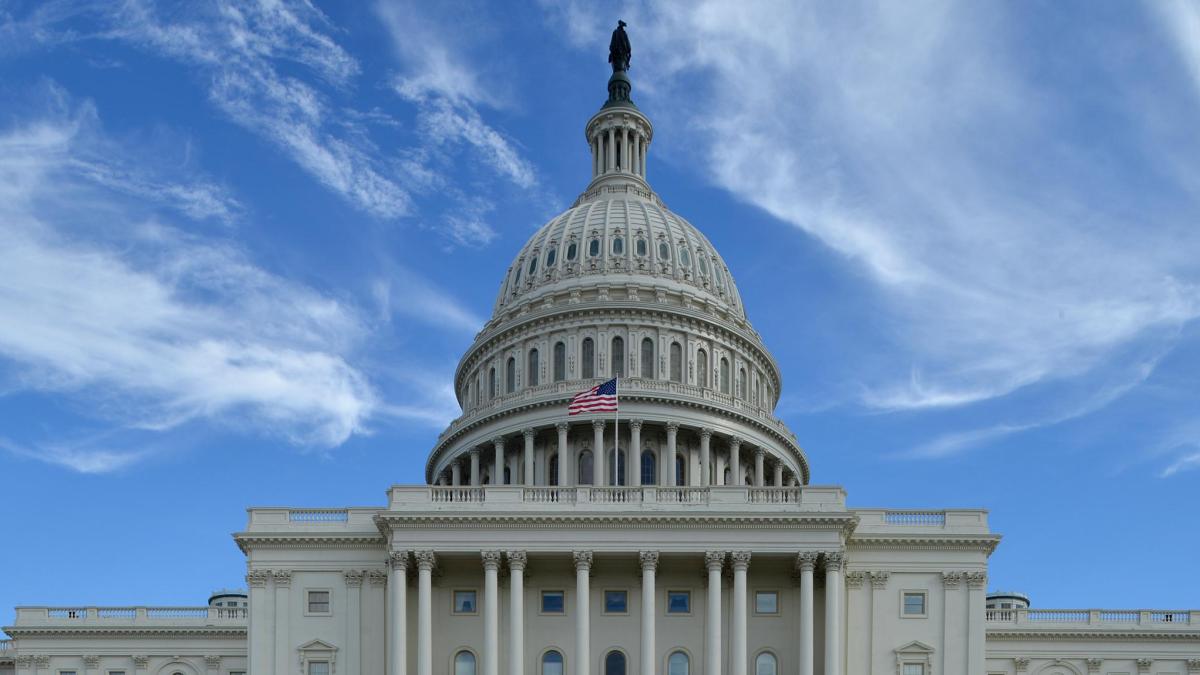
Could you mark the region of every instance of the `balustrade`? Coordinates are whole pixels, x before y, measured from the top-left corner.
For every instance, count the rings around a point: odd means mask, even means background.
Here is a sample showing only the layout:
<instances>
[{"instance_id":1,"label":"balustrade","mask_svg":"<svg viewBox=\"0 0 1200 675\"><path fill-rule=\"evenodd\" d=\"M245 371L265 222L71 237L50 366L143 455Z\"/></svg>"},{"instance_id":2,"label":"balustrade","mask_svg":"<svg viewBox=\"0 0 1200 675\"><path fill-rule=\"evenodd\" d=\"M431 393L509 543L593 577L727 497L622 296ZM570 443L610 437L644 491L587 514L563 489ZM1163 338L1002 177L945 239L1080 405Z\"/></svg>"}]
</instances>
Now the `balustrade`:
<instances>
[{"instance_id":1,"label":"balustrade","mask_svg":"<svg viewBox=\"0 0 1200 675\"><path fill-rule=\"evenodd\" d=\"M304 522L313 523L330 522L343 523L348 521L349 515L347 509L298 509L289 511L288 516L290 522Z\"/></svg>"},{"instance_id":2,"label":"balustrade","mask_svg":"<svg viewBox=\"0 0 1200 675\"><path fill-rule=\"evenodd\" d=\"M1200 622L1200 614L1182 610L1115 610L1093 609L1039 609L1016 608L1012 609L987 609L984 616L988 622L1019 625L1034 624L1078 624L1089 625L1108 624L1147 625L1176 624L1189 625Z\"/></svg>"},{"instance_id":3,"label":"balustrade","mask_svg":"<svg viewBox=\"0 0 1200 675\"><path fill-rule=\"evenodd\" d=\"M946 515L944 511L891 510L884 513L884 522L889 525L932 526L943 527L946 523Z\"/></svg>"},{"instance_id":4,"label":"balustrade","mask_svg":"<svg viewBox=\"0 0 1200 675\"><path fill-rule=\"evenodd\" d=\"M433 486L431 489L431 501L436 502L481 503L485 501L486 495L485 489L481 487L445 486Z\"/></svg>"}]
</instances>

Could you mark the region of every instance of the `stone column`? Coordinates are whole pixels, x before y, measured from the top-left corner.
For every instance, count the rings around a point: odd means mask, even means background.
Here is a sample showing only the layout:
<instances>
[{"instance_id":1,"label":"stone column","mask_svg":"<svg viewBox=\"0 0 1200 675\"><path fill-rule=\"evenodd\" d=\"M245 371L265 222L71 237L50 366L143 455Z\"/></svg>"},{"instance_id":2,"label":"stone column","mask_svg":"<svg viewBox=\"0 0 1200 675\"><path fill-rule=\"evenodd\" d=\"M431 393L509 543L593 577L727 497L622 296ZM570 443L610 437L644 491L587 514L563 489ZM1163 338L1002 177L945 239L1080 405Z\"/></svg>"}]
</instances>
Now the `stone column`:
<instances>
[{"instance_id":1,"label":"stone column","mask_svg":"<svg viewBox=\"0 0 1200 675\"><path fill-rule=\"evenodd\" d=\"M510 659L508 675L523 675L524 671L524 571L527 561L527 554L523 551L509 551L507 555L510 571L510 642L509 653Z\"/></svg>"},{"instance_id":2,"label":"stone column","mask_svg":"<svg viewBox=\"0 0 1200 675\"><path fill-rule=\"evenodd\" d=\"M641 150L641 157L642 167L641 176L645 179L647 175L647 166L646 161L648 146L648 138L647 141L643 146Z\"/></svg>"},{"instance_id":3,"label":"stone column","mask_svg":"<svg viewBox=\"0 0 1200 675\"><path fill-rule=\"evenodd\" d=\"M800 571L801 589L800 608L799 675L814 675L814 571L817 559L817 552L806 552L798 554L797 565Z\"/></svg>"},{"instance_id":4,"label":"stone column","mask_svg":"<svg viewBox=\"0 0 1200 675\"><path fill-rule=\"evenodd\" d=\"M737 551L732 553L732 565L734 574L732 602L734 606L732 616L732 628L731 675L746 675L747 669L747 613L748 609L747 592L747 573L752 553L748 551Z\"/></svg>"},{"instance_id":5,"label":"stone column","mask_svg":"<svg viewBox=\"0 0 1200 675\"><path fill-rule=\"evenodd\" d=\"M271 629L267 603L269 598L266 587L271 575L269 571L256 569L248 571L246 579L249 590L248 635L272 635ZM255 644L256 640L247 640L247 660L249 672L273 672L273 652L263 647L269 645Z\"/></svg>"},{"instance_id":6,"label":"stone column","mask_svg":"<svg viewBox=\"0 0 1200 675\"><path fill-rule=\"evenodd\" d=\"M560 487L565 487L569 485L573 485L574 481L571 477L574 475L571 470L572 458L569 451L567 438L569 425L565 422L561 422L556 424L557 435L558 439L558 483Z\"/></svg>"},{"instance_id":7,"label":"stone column","mask_svg":"<svg viewBox=\"0 0 1200 675\"><path fill-rule=\"evenodd\" d=\"M484 630L483 675L499 675L499 622L498 572L501 561L501 553L497 551L483 551L481 555L484 569Z\"/></svg>"},{"instance_id":8,"label":"stone column","mask_svg":"<svg viewBox=\"0 0 1200 675\"><path fill-rule=\"evenodd\" d=\"M783 487L783 465L782 461L777 459L774 465L774 487L779 488Z\"/></svg>"},{"instance_id":9,"label":"stone column","mask_svg":"<svg viewBox=\"0 0 1200 675\"><path fill-rule=\"evenodd\" d=\"M641 641L640 652L641 660L640 675L654 675L657 671L657 659L655 642L656 612L655 608L656 600L655 575L660 553L653 551L644 551L639 554L642 573L642 596Z\"/></svg>"},{"instance_id":10,"label":"stone column","mask_svg":"<svg viewBox=\"0 0 1200 675\"><path fill-rule=\"evenodd\" d=\"M666 464L662 477L659 485L676 486L677 438L677 434L679 426L678 422L667 422L667 449L665 454Z\"/></svg>"},{"instance_id":11,"label":"stone column","mask_svg":"<svg viewBox=\"0 0 1200 675\"><path fill-rule=\"evenodd\" d=\"M451 466L451 485L456 487L461 486L461 464L456 457Z\"/></svg>"},{"instance_id":12,"label":"stone column","mask_svg":"<svg viewBox=\"0 0 1200 675\"><path fill-rule=\"evenodd\" d=\"M275 631L275 669L283 669L290 661L291 654L290 643L290 626L291 622L290 597L290 583L292 574L290 570L273 570L275 605L275 619L274 623Z\"/></svg>"},{"instance_id":13,"label":"stone column","mask_svg":"<svg viewBox=\"0 0 1200 675\"><path fill-rule=\"evenodd\" d=\"M503 437L497 437L492 439L494 451L491 485L504 485L505 451L505 441Z\"/></svg>"},{"instance_id":14,"label":"stone column","mask_svg":"<svg viewBox=\"0 0 1200 675\"><path fill-rule=\"evenodd\" d=\"M826 554L825 622L825 675L842 675L841 662L841 616L842 594L842 569L844 558L842 552L831 552Z\"/></svg>"},{"instance_id":15,"label":"stone column","mask_svg":"<svg viewBox=\"0 0 1200 675\"><path fill-rule=\"evenodd\" d=\"M754 483L755 487L762 487L764 484L764 466L765 450L760 447L755 449L754 453L755 459L755 472Z\"/></svg>"},{"instance_id":16,"label":"stone column","mask_svg":"<svg viewBox=\"0 0 1200 675\"><path fill-rule=\"evenodd\" d=\"M706 628L705 659L703 671L706 675L721 675L721 625L722 621L721 602L721 577L725 556L724 551L710 551L705 554L705 562L708 578L706 610ZM738 611L735 588L734 613ZM738 650L735 645L732 656L736 659Z\"/></svg>"},{"instance_id":17,"label":"stone column","mask_svg":"<svg viewBox=\"0 0 1200 675\"><path fill-rule=\"evenodd\" d=\"M607 131L606 172L612 172L615 167L615 131L611 126Z\"/></svg>"},{"instance_id":18,"label":"stone column","mask_svg":"<svg viewBox=\"0 0 1200 675\"><path fill-rule=\"evenodd\" d=\"M980 672L984 669L986 657L985 608L987 577L986 572L966 572L964 579L968 588L967 629L967 667L970 672Z\"/></svg>"},{"instance_id":19,"label":"stone column","mask_svg":"<svg viewBox=\"0 0 1200 675\"><path fill-rule=\"evenodd\" d=\"M590 655L590 574L593 556L591 551L574 551L574 557L576 572L576 638L575 675L589 675Z\"/></svg>"},{"instance_id":20,"label":"stone column","mask_svg":"<svg viewBox=\"0 0 1200 675\"><path fill-rule=\"evenodd\" d=\"M629 145L629 136L627 127L620 128L619 163L619 167L622 173L629 173L631 164L630 160Z\"/></svg>"},{"instance_id":21,"label":"stone column","mask_svg":"<svg viewBox=\"0 0 1200 675\"><path fill-rule=\"evenodd\" d=\"M606 461L608 454L604 447L605 420L597 419L592 421L594 433L593 450L594 468L593 485L602 486L607 485L608 478L606 468Z\"/></svg>"},{"instance_id":22,"label":"stone column","mask_svg":"<svg viewBox=\"0 0 1200 675\"><path fill-rule=\"evenodd\" d=\"M707 486L711 484L710 477L711 456L710 455L710 441L713 434L713 429L705 427L700 430L700 470L701 474L699 484L701 486Z\"/></svg>"},{"instance_id":23,"label":"stone column","mask_svg":"<svg viewBox=\"0 0 1200 675\"><path fill-rule=\"evenodd\" d=\"M83 663L83 669L84 675L88 675L99 668L100 658L96 655L84 655L82 659ZM219 669L220 663L220 656L209 655L205 656L206 670L213 671Z\"/></svg>"},{"instance_id":24,"label":"stone column","mask_svg":"<svg viewBox=\"0 0 1200 675\"><path fill-rule=\"evenodd\" d=\"M631 467L631 474L629 484L635 487L641 486L641 443L640 439L641 429L643 422L639 419L632 419L629 421L630 427L630 445L627 454L627 466Z\"/></svg>"},{"instance_id":25,"label":"stone column","mask_svg":"<svg viewBox=\"0 0 1200 675\"><path fill-rule=\"evenodd\" d=\"M633 153L634 161L633 163L634 173L640 175L641 173L641 137L640 133L635 133L633 140Z\"/></svg>"},{"instance_id":26,"label":"stone column","mask_svg":"<svg viewBox=\"0 0 1200 675\"><path fill-rule=\"evenodd\" d=\"M408 551L399 551L390 553L389 559L391 570L388 585L388 637L387 641L388 675L406 675L407 659L407 604L406 606L408 557Z\"/></svg>"},{"instance_id":27,"label":"stone column","mask_svg":"<svg viewBox=\"0 0 1200 675\"><path fill-rule=\"evenodd\" d=\"M477 487L481 485L482 481L480 465L480 448L471 448L470 453L471 479L471 485Z\"/></svg>"},{"instance_id":28,"label":"stone column","mask_svg":"<svg viewBox=\"0 0 1200 675\"><path fill-rule=\"evenodd\" d=\"M729 441L731 486L741 486L743 483L743 479L740 460L740 447L742 442L741 438L734 436Z\"/></svg>"},{"instance_id":29,"label":"stone column","mask_svg":"<svg viewBox=\"0 0 1200 675\"><path fill-rule=\"evenodd\" d=\"M524 466L523 471L524 477L523 484L527 486L534 486L534 440L537 432L531 428L527 428L523 430L524 442Z\"/></svg>"},{"instance_id":30,"label":"stone column","mask_svg":"<svg viewBox=\"0 0 1200 675\"><path fill-rule=\"evenodd\" d=\"M432 675L432 571L436 561L434 553L429 550L415 552L418 571L418 628L417 651L417 675Z\"/></svg>"},{"instance_id":31,"label":"stone column","mask_svg":"<svg viewBox=\"0 0 1200 675\"><path fill-rule=\"evenodd\" d=\"M344 575L347 597L347 611L345 650L345 658L346 674L351 675L361 675L361 651L361 604L362 596L361 589L364 576L363 570L345 570Z\"/></svg>"}]
</instances>

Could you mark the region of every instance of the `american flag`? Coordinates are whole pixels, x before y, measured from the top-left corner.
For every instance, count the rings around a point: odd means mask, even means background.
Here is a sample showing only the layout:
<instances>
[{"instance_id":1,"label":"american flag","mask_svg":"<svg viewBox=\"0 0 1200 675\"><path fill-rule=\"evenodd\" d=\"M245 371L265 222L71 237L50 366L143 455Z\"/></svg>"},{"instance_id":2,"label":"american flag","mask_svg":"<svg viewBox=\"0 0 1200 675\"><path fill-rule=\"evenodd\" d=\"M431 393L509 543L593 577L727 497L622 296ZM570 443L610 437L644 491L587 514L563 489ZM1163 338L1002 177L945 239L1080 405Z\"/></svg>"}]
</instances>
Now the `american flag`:
<instances>
[{"instance_id":1,"label":"american flag","mask_svg":"<svg viewBox=\"0 0 1200 675\"><path fill-rule=\"evenodd\" d=\"M617 393L617 377L578 394L571 400L568 410L569 415L593 412L616 412L618 404Z\"/></svg>"}]
</instances>

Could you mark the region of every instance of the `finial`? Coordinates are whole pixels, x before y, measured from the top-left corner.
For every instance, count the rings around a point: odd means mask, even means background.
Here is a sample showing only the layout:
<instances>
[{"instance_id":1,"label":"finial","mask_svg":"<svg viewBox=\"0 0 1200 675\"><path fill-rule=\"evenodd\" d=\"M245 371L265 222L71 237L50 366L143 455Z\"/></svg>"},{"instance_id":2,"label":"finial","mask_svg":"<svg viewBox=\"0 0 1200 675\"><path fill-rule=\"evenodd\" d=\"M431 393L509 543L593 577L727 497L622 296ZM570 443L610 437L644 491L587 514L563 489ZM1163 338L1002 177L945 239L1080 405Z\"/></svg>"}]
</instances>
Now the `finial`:
<instances>
[{"instance_id":1,"label":"finial","mask_svg":"<svg viewBox=\"0 0 1200 675\"><path fill-rule=\"evenodd\" d=\"M630 41L624 28L627 24L622 20L618 20L618 27L613 31L610 43L610 51L608 60L612 67L614 73L627 71L629 69L631 53Z\"/></svg>"}]
</instances>

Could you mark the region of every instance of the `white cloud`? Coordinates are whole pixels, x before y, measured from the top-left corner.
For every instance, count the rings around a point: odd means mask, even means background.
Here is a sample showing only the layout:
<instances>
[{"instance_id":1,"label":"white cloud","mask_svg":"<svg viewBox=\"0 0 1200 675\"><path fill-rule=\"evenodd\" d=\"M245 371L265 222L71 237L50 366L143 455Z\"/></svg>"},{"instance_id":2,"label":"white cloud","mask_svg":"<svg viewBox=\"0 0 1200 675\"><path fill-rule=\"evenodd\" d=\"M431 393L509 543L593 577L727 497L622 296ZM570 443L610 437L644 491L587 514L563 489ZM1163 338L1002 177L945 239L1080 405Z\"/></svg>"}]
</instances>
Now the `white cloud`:
<instances>
[{"instance_id":1,"label":"white cloud","mask_svg":"<svg viewBox=\"0 0 1200 675\"><path fill-rule=\"evenodd\" d=\"M1170 477L1184 471L1200 469L1200 449L1183 455L1179 457L1161 472L1160 477L1165 478Z\"/></svg>"}]
</instances>

